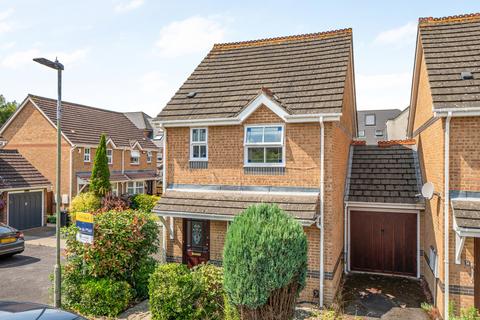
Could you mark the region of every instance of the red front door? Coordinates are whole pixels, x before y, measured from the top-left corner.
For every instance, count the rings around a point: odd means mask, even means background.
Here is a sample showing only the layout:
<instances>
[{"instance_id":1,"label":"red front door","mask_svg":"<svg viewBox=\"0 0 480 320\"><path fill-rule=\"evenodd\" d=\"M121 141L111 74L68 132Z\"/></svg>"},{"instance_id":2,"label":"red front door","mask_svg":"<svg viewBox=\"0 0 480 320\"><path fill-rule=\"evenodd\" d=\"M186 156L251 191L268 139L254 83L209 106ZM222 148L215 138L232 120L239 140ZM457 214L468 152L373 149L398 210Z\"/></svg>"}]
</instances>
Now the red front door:
<instances>
[{"instance_id":1,"label":"red front door","mask_svg":"<svg viewBox=\"0 0 480 320\"><path fill-rule=\"evenodd\" d=\"M183 262L190 268L202 263L206 263L210 257L209 251L209 247L210 225L208 220L202 220L184 219L184 243Z\"/></svg>"}]
</instances>

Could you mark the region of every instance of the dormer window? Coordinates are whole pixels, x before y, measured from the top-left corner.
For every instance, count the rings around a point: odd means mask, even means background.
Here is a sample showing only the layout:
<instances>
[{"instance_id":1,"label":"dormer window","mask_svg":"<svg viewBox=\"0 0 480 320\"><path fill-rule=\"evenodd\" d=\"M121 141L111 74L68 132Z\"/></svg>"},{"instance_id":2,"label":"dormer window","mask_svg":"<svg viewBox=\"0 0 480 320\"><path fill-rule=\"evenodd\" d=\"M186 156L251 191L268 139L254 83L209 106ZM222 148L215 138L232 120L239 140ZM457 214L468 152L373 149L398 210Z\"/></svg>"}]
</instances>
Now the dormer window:
<instances>
[{"instance_id":1,"label":"dormer window","mask_svg":"<svg viewBox=\"0 0 480 320\"><path fill-rule=\"evenodd\" d=\"M208 132L207 128L191 128L190 141L190 161L208 161Z\"/></svg>"},{"instance_id":2,"label":"dormer window","mask_svg":"<svg viewBox=\"0 0 480 320\"><path fill-rule=\"evenodd\" d=\"M267 126L249 126L245 127L244 156L244 165L253 167L262 166L285 166L284 137L284 129L283 125L269 125Z\"/></svg>"},{"instance_id":3,"label":"dormer window","mask_svg":"<svg viewBox=\"0 0 480 320\"><path fill-rule=\"evenodd\" d=\"M138 165L140 162L140 152L137 150L131 150L130 153L130 163L136 165Z\"/></svg>"}]
</instances>

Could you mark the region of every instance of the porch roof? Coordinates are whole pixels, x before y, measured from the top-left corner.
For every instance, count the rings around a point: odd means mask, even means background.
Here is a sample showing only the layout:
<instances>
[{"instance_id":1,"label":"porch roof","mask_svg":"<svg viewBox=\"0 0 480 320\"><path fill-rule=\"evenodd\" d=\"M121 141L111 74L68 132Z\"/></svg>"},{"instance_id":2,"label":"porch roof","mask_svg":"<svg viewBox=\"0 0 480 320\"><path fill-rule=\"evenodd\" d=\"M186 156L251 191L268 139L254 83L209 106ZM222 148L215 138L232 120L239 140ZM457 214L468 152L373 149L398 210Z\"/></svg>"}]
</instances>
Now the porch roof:
<instances>
[{"instance_id":1,"label":"porch roof","mask_svg":"<svg viewBox=\"0 0 480 320\"><path fill-rule=\"evenodd\" d=\"M461 228L470 229L478 229L480 232L480 199L452 199L451 203L455 220L457 227Z\"/></svg>"},{"instance_id":2,"label":"porch roof","mask_svg":"<svg viewBox=\"0 0 480 320\"><path fill-rule=\"evenodd\" d=\"M166 191L155 207L153 211L160 215L167 216L188 217L200 217L213 220L232 220L234 216L238 214L251 205L262 203L274 203L297 219L307 221L311 221L310 226L313 222L317 215L319 204L318 193L311 193L303 195L299 194L285 195L287 194L262 193L240 192L225 191L221 192L201 192L170 190Z\"/></svg>"},{"instance_id":3,"label":"porch roof","mask_svg":"<svg viewBox=\"0 0 480 320\"><path fill-rule=\"evenodd\" d=\"M152 180L156 179L156 174L155 170L147 170L131 171L127 170L122 173L121 171L112 171L110 174L110 182L120 182L136 180ZM91 172L78 172L76 176L82 179L88 181L90 180Z\"/></svg>"}]
</instances>

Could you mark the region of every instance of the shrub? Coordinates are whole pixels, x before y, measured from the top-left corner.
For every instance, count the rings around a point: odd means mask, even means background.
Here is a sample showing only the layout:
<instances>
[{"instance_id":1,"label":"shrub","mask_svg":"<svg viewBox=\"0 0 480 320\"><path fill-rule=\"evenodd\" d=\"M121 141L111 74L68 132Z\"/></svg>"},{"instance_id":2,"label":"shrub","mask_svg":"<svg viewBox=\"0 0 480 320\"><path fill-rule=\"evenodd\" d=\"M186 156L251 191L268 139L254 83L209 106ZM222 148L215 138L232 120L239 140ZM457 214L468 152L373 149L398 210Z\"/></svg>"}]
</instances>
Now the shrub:
<instances>
[{"instance_id":1,"label":"shrub","mask_svg":"<svg viewBox=\"0 0 480 320\"><path fill-rule=\"evenodd\" d=\"M138 194L133 196L132 201L132 208L141 211L150 213L153 209L160 198L161 197L151 195L143 194Z\"/></svg>"},{"instance_id":2,"label":"shrub","mask_svg":"<svg viewBox=\"0 0 480 320\"><path fill-rule=\"evenodd\" d=\"M134 285L135 291L135 295L137 299L142 300L148 298L148 285L151 274L155 271L157 264L156 260L151 257L147 257L138 263L138 267L136 271L132 274L132 282Z\"/></svg>"},{"instance_id":3,"label":"shrub","mask_svg":"<svg viewBox=\"0 0 480 320\"><path fill-rule=\"evenodd\" d=\"M54 224L56 223L56 216L54 215L48 215L47 218L47 223Z\"/></svg>"},{"instance_id":4,"label":"shrub","mask_svg":"<svg viewBox=\"0 0 480 320\"><path fill-rule=\"evenodd\" d=\"M201 264L193 269L193 277L196 285L200 286L201 290L200 296L198 297L197 304L197 314L199 319L224 320L224 300L223 277L223 270L215 265L209 264Z\"/></svg>"},{"instance_id":5,"label":"shrub","mask_svg":"<svg viewBox=\"0 0 480 320\"><path fill-rule=\"evenodd\" d=\"M224 319L227 320L241 320L240 316L236 307L229 301L227 296L225 294L224 297Z\"/></svg>"},{"instance_id":6,"label":"shrub","mask_svg":"<svg viewBox=\"0 0 480 320\"><path fill-rule=\"evenodd\" d=\"M100 198L95 195L94 193L90 192L85 193L81 193L74 197L71 202L69 210L71 213L82 212L93 212L101 208L101 202Z\"/></svg>"},{"instance_id":7,"label":"shrub","mask_svg":"<svg viewBox=\"0 0 480 320\"><path fill-rule=\"evenodd\" d=\"M149 304L153 320L172 320L176 319L183 320L197 319L195 305L202 289L195 282L192 274L186 266L181 264L165 264L158 267L150 278L149 285Z\"/></svg>"},{"instance_id":8,"label":"shrub","mask_svg":"<svg viewBox=\"0 0 480 320\"><path fill-rule=\"evenodd\" d=\"M125 198L108 194L102 198L101 203L101 210L102 212L111 211L122 211L126 210L130 208L130 203L128 198Z\"/></svg>"},{"instance_id":9,"label":"shrub","mask_svg":"<svg viewBox=\"0 0 480 320\"><path fill-rule=\"evenodd\" d=\"M95 155L92 171L90 185L91 191L95 193L99 197L106 195L111 189L110 178L110 173L108 164L108 160L106 152L106 138L103 133L100 138L99 144L96 150Z\"/></svg>"},{"instance_id":10,"label":"shrub","mask_svg":"<svg viewBox=\"0 0 480 320\"><path fill-rule=\"evenodd\" d=\"M130 285L125 281L117 281L106 278L102 278L100 279L91 279L86 281L80 285L80 291L82 293L76 305L76 308L80 313L97 316L107 316L114 317L123 311L127 308L132 297Z\"/></svg>"},{"instance_id":11,"label":"shrub","mask_svg":"<svg viewBox=\"0 0 480 320\"><path fill-rule=\"evenodd\" d=\"M298 222L284 212L276 205L261 204L249 207L240 215L236 217L228 230L225 243L223 257L225 290L229 300L238 307L243 319L271 319L276 318L289 319L293 317L295 302L300 291L304 288L307 268L307 239L302 227Z\"/></svg>"}]
</instances>

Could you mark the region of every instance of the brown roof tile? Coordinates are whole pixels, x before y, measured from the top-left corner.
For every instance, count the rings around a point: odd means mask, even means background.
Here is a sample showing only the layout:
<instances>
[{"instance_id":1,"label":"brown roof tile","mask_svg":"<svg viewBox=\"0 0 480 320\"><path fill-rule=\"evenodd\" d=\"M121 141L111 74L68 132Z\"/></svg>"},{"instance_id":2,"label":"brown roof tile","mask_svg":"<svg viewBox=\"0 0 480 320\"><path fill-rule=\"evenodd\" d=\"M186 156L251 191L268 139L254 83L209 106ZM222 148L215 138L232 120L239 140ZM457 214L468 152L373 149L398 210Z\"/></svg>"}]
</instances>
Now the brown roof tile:
<instances>
[{"instance_id":1,"label":"brown roof tile","mask_svg":"<svg viewBox=\"0 0 480 320\"><path fill-rule=\"evenodd\" d=\"M101 133L106 134L107 138L111 138L117 147L131 147L130 141L138 141L143 148L148 148L155 149L156 147L149 139L145 138L143 131L135 126L124 113L91 107L70 102L62 101L62 131L72 143L77 144L98 145ZM56 124L56 106L57 100L33 95L27 96L34 102L37 107L41 109L52 122Z\"/></svg>"},{"instance_id":2,"label":"brown roof tile","mask_svg":"<svg viewBox=\"0 0 480 320\"><path fill-rule=\"evenodd\" d=\"M0 149L0 189L28 188L33 187L50 185L50 182L16 150L10 150Z\"/></svg>"},{"instance_id":3,"label":"brown roof tile","mask_svg":"<svg viewBox=\"0 0 480 320\"><path fill-rule=\"evenodd\" d=\"M480 99L480 13L440 18L419 18L419 30L432 92L434 108L447 108L478 107ZM469 71L473 73L473 80L462 80L461 75L462 71Z\"/></svg>"},{"instance_id":4,"label":"brown roof tile","mask_svg":"<svg viewBox=\"0 0 480 320\"><path fill-rule=\"evenodd\" d=\"M154 211L165 213L215 214L220 215L235 216L251 205L262 203L274 203L287 212L296 218L304 220L314 220L317 214L318 208L318 195L289 195L267 194L258 194L234 192L191 192L167 190L155 207Z\"/></svg>"},{"instance_id":5,"label":"brown roof tile","mask_svg":"<svg viewBox=\"0 0 480 320\"><path fill-rule=\"evenodd\" d=\"M216 44L158 116L162 120L179 120L235 117L256 96L261 88L268 88L269 92L275 95L284 107L292 114L331 113L341 112L345 80L351 52L352 39L351 28L334 31L303 35L224 44ZM191 92L197 92L193 99L186 96Z\"/></svg>"},{"instance_id":6,"label":"brown roof tile","mask_svg":"<svg viewBox=\"0 0 480 320\"><path fill-rule=\"evenodd\" d=\"M458 227L465 228L471 228L480 229L480 199L472 200L458 200L452 199L451 203L456 222Z\"/></svg>"}]
</instances>

